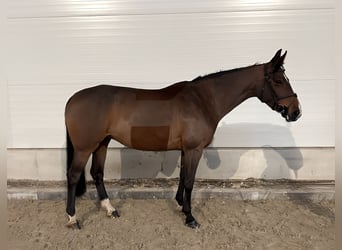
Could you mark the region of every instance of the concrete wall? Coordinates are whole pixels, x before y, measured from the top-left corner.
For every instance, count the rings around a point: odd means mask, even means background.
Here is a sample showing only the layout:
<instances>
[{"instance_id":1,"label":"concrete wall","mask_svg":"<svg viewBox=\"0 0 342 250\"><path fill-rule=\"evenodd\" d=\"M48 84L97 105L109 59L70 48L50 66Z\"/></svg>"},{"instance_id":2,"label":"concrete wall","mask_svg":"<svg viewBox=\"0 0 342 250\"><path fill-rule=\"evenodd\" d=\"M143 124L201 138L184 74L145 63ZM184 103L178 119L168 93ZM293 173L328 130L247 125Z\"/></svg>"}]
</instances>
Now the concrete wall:
<instances>
[{"instance_id":1,"label":"concrete wall","mask_svg":"<svg viewBox=\"0 0 342 250\"><path fill-rule=\"evenodd\" d=\"M335 177L334 148L278 148L264 147L262 148L208 148L204 153L200 162L196 177L207 179L240 179L251 178L280 179L284 178L296 180L333 180ZM105 168L105 179L138 178L173 178L179 176L180 153L178 151L160 152L150 152L138 151L126 148L118 149L111 148L108 152ZM8 151L8 172L8 179L58 180L65 180L66 172L65 164L66 160L65 150L59 149L12 149ZM89 174L91 158L86 168L87 174L87 180L92 180Z\"/></svg>"}]
</instances>

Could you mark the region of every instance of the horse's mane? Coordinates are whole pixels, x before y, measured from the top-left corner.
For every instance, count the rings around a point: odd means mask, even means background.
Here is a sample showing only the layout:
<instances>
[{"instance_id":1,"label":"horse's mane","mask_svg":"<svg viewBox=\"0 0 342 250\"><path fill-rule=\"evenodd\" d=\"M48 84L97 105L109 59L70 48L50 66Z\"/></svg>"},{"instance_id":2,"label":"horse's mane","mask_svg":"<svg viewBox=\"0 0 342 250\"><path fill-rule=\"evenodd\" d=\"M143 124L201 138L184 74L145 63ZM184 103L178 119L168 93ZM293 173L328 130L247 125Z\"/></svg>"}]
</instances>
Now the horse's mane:
<instances>
[{"instance_id":1,"label":"horse's mane","mask_svg":"<svg viewBox=\"0 0 342 250\"><path fill-rule=\"evenodd\" d=\"M208 74L203 76L199 76L195 78L192 81L194 82L195 81L214 78L220 77L228 73L231 73L240 71L244 69L250 68L261 64L256 63L254 64L249 66L243 67L227 70L223 70L216 72Z\"/></svg>"}]
</instances>

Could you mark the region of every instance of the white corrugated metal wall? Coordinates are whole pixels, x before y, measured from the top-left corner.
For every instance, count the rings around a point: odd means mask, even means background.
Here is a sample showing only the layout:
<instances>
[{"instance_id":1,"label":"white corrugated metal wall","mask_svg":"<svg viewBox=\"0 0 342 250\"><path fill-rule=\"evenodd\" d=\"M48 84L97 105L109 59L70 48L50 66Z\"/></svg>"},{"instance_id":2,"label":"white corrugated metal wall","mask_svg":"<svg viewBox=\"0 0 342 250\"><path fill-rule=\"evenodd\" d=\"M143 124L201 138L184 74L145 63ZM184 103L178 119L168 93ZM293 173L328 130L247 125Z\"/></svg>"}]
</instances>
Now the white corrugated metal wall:
<instances>
[{"instance_id":1,"label":"white corrugated metal wall","mask_svg":"<svg viewBox=\"0 0 342 250\"><path fill-rule=\"evenodd\" d=\"M295 123L288 124L277 114L254 98L248 100L225 117L221 122L211 146L215 148L258 147L268 145L272 147L334 147L334 86L335 82L334 67L334 2L330 0L300 0L296 1L272 0L250 1L246 0L218 1L193 0L189 1L145 1L131 0L125 1L31 0L27 1L11 0L8 4L8 100L9 128L8 149L29 149L50 148L61 149L65 146L64 109L65 102L76 90L96 84L110 84L149 88L158 88L183 80L190 80L200 75L268 61L280 47L288 51L285 68L292 84L302 103L303 117ZM112 146L121 146L113 142Z\"/></svg>"}]
</instances>

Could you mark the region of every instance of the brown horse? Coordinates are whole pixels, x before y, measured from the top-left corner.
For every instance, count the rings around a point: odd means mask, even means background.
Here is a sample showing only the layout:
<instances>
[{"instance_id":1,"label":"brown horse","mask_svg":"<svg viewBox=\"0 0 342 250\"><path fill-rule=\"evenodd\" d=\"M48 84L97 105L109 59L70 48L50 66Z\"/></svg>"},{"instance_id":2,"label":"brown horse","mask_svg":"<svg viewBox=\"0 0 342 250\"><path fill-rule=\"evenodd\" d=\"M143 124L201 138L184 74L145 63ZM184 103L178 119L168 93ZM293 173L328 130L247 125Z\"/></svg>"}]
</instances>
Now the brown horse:
<instances>
[{"instance_id":1,"label":"brown horse","mask_svg":"<svg viewBox=\"0 0 342 250\"><path fill-rule=\"evenodd\" d=\"M75 196L82 195L85 191L84 169L89 156L93 154L92 163L90 172L94 180L102 207L106 209L108 216L119 217L118 213L110 204L103 180L105 159L108 144L112 138L128 147L141 150L161 151L166 150L181 150L181 165L179 185L176 196L177 201L185 215L185 224L193 229L199 226L191 212L191 195L195 178L196 170L204 148L210 144L220 119L238 105L248 98L257 97L272 109L278 112L288 121L295 121L302 115L297 95L293 92L283 66L286 52L282 55L279 49L270 62L232 70L214 73L188 81L180 82L159 90L148 90L104 85L83 89L72 96L67 103L65 111L65 118L67 133L67 149L68 153L67 172L67 206L66 211L69 217L68 226L79 225L75 212Z\"/></svg>"}]
</instances>

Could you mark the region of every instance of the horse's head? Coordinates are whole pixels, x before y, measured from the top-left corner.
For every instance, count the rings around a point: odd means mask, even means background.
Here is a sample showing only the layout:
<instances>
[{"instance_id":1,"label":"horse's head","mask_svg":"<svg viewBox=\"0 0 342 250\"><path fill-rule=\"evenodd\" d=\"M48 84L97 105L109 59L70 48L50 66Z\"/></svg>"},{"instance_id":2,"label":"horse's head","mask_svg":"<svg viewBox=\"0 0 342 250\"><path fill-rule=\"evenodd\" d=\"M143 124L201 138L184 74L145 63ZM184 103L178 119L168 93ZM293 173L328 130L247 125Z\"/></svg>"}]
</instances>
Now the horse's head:
<instances>
[{"instance_id":1,"label":"horse's head","mask_svg":"<svg viewBox=\"0 0 342 250\"><path fill-rule=\"evenodd\" d=\"M300 104L298 100L297 95L292 89L289 80L285 74L285 70L283 66L287 51L281 56L281 49L277 51L277 52L270 62L264 64L264 81L262 86L259 91L259 95L258 96L261 101L266 103L270 107L274 110L280 113L288 122L295 121L300 118L301 114L301 109Z\"/></svg>"}]
</instances>

